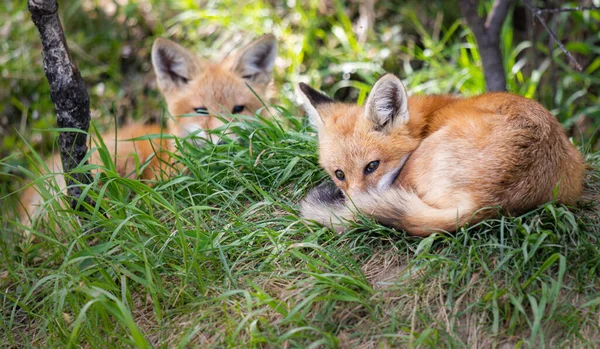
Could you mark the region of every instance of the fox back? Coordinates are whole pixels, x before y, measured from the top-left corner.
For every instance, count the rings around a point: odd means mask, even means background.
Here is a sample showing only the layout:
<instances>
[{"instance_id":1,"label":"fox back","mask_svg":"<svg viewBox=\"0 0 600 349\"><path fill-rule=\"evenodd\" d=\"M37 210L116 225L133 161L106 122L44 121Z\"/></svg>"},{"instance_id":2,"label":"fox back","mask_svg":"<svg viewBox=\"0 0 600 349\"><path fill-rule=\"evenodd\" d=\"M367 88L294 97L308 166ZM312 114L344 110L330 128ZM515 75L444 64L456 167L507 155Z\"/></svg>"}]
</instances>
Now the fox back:
<instances>
[{"instance_id":1,"label":"fox back","mask_svg":"<svg viewBox=\"0 0 600 349\"><path fill-rule=\"evenodd\" d=\"M459 226L497 215L498 211L507 214L520 214L556 198L559 203L573 204L581 196L585 166L582 155L568 140L559 122L544 108L534 101L507 93L493 93L471 98L461 98L453 96L419 96L408 98L403 84L394 75L384 75L374 86L364 108L336 102L305 85L301 86L306 112L317 127L319 138L320 164L330 175L337 188L322 187L309 194L301 207L305 217L342 229L340 219L353 219L354 215L348 204L383 223L423 236L435 231L454 231Z\"/></svg>"}]
</instances>

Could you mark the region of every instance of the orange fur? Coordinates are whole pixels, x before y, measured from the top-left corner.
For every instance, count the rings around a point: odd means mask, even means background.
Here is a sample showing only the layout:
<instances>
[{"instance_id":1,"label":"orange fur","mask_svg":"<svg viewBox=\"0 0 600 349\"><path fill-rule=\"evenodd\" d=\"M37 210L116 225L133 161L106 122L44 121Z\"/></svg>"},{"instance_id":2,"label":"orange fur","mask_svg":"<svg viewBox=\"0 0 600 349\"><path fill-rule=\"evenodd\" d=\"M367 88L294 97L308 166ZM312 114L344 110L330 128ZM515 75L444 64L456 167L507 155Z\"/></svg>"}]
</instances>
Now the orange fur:
<instances>
[{"instance_id":1,"label":"orange fur","mask_svg":"<svg viewBox=\"0 0 600 349\"><path fill-rule=\"evenodd\" d=\"M523 213L554 199L555 187L558 202L573 205L582 194L585 165L581 153L569 142L560 124L548 111L535 101L507 93L490 93L470 98L447 96L416 96L408 98L400 81L392 75L385 75L374 87L372 94L380 94L372 99L371 106L380 107L371 110L368 99L366 108L333 102L318 103L306 109L318 118L320 164L331 176L336 185L351 199L341 206L340 201L326 202L314 193L309 195L302 205L303 216L341 229L340 220L353 219L352 206L384 224L403 229L414 235L426 236L435 231L452 231L469 222L474 223L497 215L499 209L483 209L500 206L502 213L510 215ZM410 117L406 123L386 118L388 111L399 109L403 105L399 101L396 108L380 103L406 99ZM380 182L386 173L392 173L406 154L410 156L392 182L382 188ZM378 170L367 174L364 167L373 160L380 160ZM385 121L393 124L378 125L374 120L381 120L369 113L373 110L381 111ZM334 172L339 169L346 173L343 180L337 179Z\"/></svg>"},{"instance_id":2,"label":"orange fur","mask_svg":"<svg viewBox=\"0 0 600 349\"><path fill-rule=\"evenodd\" d=\"M152 52L152 61L157 78L158 85L165 99L170 115L165 128L155 125L132 124L102 135L103 140L114 159L117 172L123 176L148 180L158 178L166 178L174 169L171 154L176 151L173 139L159 137L151 139L131 141L131 139L162 134L180 137L195 137L218 142L220 137L203 131L216 129L224 124L223 119L227 121L232 120L232 114L241 115L252 115L263 106L257 96L265 96L272 79L272 70L276 54L277 46L273 35L265 35L240 50L236 55L227 58L220 63L208 62L179 45L166 39L160 38L155 41ZM36 209L42 202L42 198L34 186L30 186L22 193L19 217L26 226L30 225ZM51 173L60 173L62 168L59 155L55 155L45 162ZM98 152L93 152L90 163L101 164ZM63 176L59 175L56 179L58 185L62 190L65 186ZM141 173L136 173L136 168L147 162ZM206 115L195 115L199 108L203 108ZM234 109L237 105L243 107L241 111ZM201 142L194 140L195 145Z\"/></svg>"}]
</instances>

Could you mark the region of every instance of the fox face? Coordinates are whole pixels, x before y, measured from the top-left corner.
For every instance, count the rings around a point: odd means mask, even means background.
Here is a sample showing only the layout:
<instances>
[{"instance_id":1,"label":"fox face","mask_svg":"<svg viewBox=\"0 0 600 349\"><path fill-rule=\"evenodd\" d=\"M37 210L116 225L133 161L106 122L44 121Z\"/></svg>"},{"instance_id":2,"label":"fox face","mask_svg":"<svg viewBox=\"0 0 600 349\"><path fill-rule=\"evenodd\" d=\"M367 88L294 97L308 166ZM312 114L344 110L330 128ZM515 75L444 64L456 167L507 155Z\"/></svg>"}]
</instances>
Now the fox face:
<instances>
[{"instance_id":1,"label":"fox face","mask_svg":"<svg viewBox=\"0 0 600 349\"><path fill-rule=\"evenodd\" d=\"M239 51L236 55L218 63L208 62L178 44L163 38L156 39L152 49L152 62L157 78L158 86L165 99L170 115L167 125L169 132L179 137L194 135L216 142L220 141L218 136L204 132L224 125L224 121L231 121L234 115L252 115L263 106L257 96L264 96L272 79L272 72L277 53L277 45L273 35L264 35Z\"/></svg>"},{"instance_id":2,"label":"fox face","mask_svg":"<svg viewBox=\"0 0 600 349\"><path fill-rule=\"evenodd\" d=\"M336 102L305 84L300 84L300 95L303 101L303 105L312 123L318 129L319 145L319 163L329 174L338 187L351 196L372 188L384 189L394 183L410 154L419 144L418 138L411 135L408 124L410 118L406 91L400 80L392 75L386 75L375 84L364 108L355 105Z\"/></svg>"}]
</instances>

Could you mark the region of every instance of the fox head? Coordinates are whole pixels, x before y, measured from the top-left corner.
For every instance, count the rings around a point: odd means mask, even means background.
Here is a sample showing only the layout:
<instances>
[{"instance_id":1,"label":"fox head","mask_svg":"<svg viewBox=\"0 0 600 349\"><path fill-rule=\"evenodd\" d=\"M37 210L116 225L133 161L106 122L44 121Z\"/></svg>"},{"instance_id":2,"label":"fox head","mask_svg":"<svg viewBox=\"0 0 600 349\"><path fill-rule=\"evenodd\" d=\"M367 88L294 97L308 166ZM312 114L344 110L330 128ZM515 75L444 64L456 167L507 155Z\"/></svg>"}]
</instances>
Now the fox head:
<instances>
[{"instance_id":1,"label":"fox head","mask_svg":"<svg viewBox=\"0 0 600 349\"><path fill-rule=\"evenodd\" d=\"M218 142L218 137L201 131L221 127L225 123L214 115L219 115L227 121L235 114L252 115L263 105L255 95L264 96L272 79L272 72L277 53L277 45L273 35L264 35L240 50L236 55L218 63L208 62L176 43L163 38L157 38L152 47L152 62L160 91L164 96L170 115L168 126L170 133L182 137L194 134L204 138L209 138L214 142Z\"/></svg>"},{"instance_id":2,"label":"fox head","mask_svg":"<svg viewBox=\"0 0 600 349\"><path fill-rule=\"evenodd\" d=\"M300 96L303 101L303 106L311 122L317 128L319 141L319 163L329 174L338 187L351 196L371 188L385 188L394 182L411 152L418 146L419 140L410 134L408 124L410 119L406 89L400 80L393 75L388 74L381 77L373 87L364 107L337 102L304 84L300 84Z\"/></svg>"}]
</instances>

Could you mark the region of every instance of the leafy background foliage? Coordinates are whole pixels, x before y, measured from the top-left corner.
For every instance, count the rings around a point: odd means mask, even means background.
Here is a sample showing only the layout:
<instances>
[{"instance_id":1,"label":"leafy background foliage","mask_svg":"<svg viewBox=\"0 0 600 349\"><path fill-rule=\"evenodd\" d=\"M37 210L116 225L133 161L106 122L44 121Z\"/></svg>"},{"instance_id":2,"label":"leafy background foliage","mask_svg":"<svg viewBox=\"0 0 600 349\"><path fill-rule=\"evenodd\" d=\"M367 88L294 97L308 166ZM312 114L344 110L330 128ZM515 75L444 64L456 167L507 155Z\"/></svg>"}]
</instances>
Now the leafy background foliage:
<instances>
[{"instance_id":1,"label":"leafy background foliage","mask_svg":"<svg viewBox=\"0 0 600 349\"><path fill-rule=\"evenodd\" d=\"M86 213L89 223L80 227L62 195L49 192L53 176L35 176L32 172L55 147L54 116L40 56L40 43L23 1L0 3L0 136L0 226L2 230L0 276L2 346L176 347L199 346L289 347L424 346L598 346L600 307L599 273L598 160L595 131L600 117L599 88L600 12L555 15L550 23L584 67L584 72L573 71L539 26L532 26L527 13L519 3L503 28L503 51L510 91L539 100L563 122L574 142L584 150L590 167L585 197L576 209L549 204L521 217L490 220L452 234L419 239L382 227L366 217L343 236L299 220L296 202L325 176L317 165L316 142L294 100L294 85L303 80L342 100L364 101L371 85L384 70L400 75L411 93L459 93L471 96L485 91L475 40L452 2L377 1L373 31L364 43L355 34L360 7L357 2L329 1L157 1L99 1L61 2L60 12L71 52L89 87L95 125L100 131L135 121L162 122L165 108L155 85L149 58L151 44L158 35L173 38L205 57L217 59L264 33L273 32L279 39L280 49L276 69L274 119L268 113L226 126L240 135L241 141L196 149L181 141L179 159L190 171L152 185L121 177L111 169L110 157L88 167L104 169L86 189L97 204ZM15 192L24 185L37 185L46 197L47 218L30 231L37 238L32 243L14 237L23 228L14 220ZM94 151L107 152L100 143Z\"/></svg>"}]
</instances>

